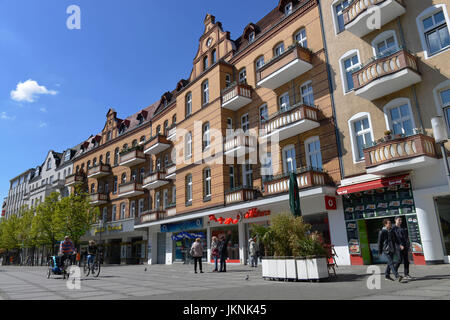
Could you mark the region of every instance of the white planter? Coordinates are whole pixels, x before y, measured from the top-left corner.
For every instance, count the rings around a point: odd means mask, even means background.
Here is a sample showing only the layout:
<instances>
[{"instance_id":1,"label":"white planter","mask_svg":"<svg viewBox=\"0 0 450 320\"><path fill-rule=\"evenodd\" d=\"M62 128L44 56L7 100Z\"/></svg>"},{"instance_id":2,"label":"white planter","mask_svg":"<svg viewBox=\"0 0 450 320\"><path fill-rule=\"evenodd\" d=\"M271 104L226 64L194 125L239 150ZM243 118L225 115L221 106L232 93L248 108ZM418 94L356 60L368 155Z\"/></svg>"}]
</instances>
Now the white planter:
<instances>
[{"instance_id":1,"label":"white planter","mask_svg":"<svg viewBox=\"0 0 450 320\"><path fill-rule=\"evenodd\" d=\"M297 259L296 261L295 259L297 270L297 277L296 279L300 281L305 281L309 279L308 277L308 273L306 259Z\"/></svg>"},{"instance_id":2,"label":"white planter","mask_svg":"<svg viewBox=\"0 0 450 320\"><path fill-rule=\"evenodd\" d=\"M271 260L263 259L262 262L262 274L263 278L270 278L269 267L269 261Z\"/></svg>"},{"instance_id":3,"label":"white planter","mask_svg":"<svg viewBox=\"0 0 450 320\"><path fill-rule=\"evenodd\" d=\"M296 260L294 259L287 259L289 260L285 260L286 266L286 279L293 280L297 280L297 273Z\"/></svg>"},{"instance_id":4,"label":"white planter","mask_svg":"<svg viewBox=\"0 0 450 320\"><path fill-rule=\"evenodd\" d=\"M289 260L281 259L263 259L262 264L262 273L264 278L273 279L287 279L287 261ZM290 272L292 273L292 269Z\"/></svg>"},{"instance_id":5,"label":"white planter","mask_svg":"<svg viewBox=\"0 0 450 320\"><path fill-rule=\"evenodd\" d=\"M306 259L307 270L308 274L308 279L311 280L319 280L328 279L329 277L327 262L326 258L315 258L313 259Z\"/></svg>"},{"instance_id":6,"label":"white planter","mask_svg":"<svg viewBox=\"0 0 450 320\"><path fill-rule=\"evenodd\" d=\"M277 259L276 261L275 259L277 266L277 274L276 278L279 279L286 279L286 260L284 259Z\"/></svg>"},{"instance_id":7,"label":"white planter","mask_svg":"<svg viewBox=\"0 0 450 320\"><path fill-rule=\"evenodd\" d=\"M272 259L268 259L267 262L268 272L267 270L268 278L277 278L277 260Z\"/></svg>"}]
</instances>

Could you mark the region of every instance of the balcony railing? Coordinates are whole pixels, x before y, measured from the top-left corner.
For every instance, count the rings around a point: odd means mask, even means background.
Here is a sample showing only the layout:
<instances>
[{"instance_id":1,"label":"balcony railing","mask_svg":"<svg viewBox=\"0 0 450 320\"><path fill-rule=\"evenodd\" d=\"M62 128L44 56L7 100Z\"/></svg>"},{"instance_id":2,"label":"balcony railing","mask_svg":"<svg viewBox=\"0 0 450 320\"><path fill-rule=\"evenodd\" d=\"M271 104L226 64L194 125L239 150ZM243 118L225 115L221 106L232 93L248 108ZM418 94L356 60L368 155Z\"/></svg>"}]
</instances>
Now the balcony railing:
<instances>
[{"instance_id":1,"label":"balcony railing","mask_svg":"<svg viewBox=\"0 0 450 320\"><path fill-rule=\"evenodd\" d=\"M83 184L85 181L85 176L81 174L74 174L67 177L66 176L65 185L68 186L72 186L78 184Z\"/></svg>"},{"instance_id":2,"label":"balcony railing","mask_svg":"<svg viewBox=\"0 0 450 320\"><path fill-rule=\"evenodd\" d=\"M369 100L374 100L408 87L421 81L416 57L411 54L405 49L399 49L399 50L386 56L376 58L359 70L353 73L353 78L355 95L362 97Z\"/></svg>"},{"instance_id":3,"label":"balcony railing","mask_svg":"<svg viewBox=\"0 0 450 320\"><path fill-rule=\"evenodd\" d=\"M380 22L378 29L394 19L400 16L406 12L406 9L403 0L356 0L343 10L343 16L345 29L351 32L357 36L363 37L376 29L370 26L374 23L369 19L373 18L374 11L368 8L372 6L378 10Z\"/></svg>"},{"instance_id":4,"label":"balcony railing","mask_svg":"<svg viewBox=\"0 0 450 320\"><path fill-rule=\"evenodd\" d=\"M235 84L227 88L222 91L222 107L231 110L235 111L248 104L252 101L252 91L253 91L252 87L246 84L236 84Z\"/></svg>"},{"instance_id":5,"label":"balcony railing","mask_svg":"<svg viewBox=\"0 0 450 320\"><path fill-rule=\"evenodd\" d=\"M243 135L236 135L238 136L228 138L228 137L225 138L224 147L224 154L227 155L231 154L237 156L244 155L254 150L257 146L257 141L256 137Z\"/></svg>"},{"instance_id":6,"label":"balcony railing","mask_svg":"<svg viewBox=\"0 0 450 320\"><path fill-rule=\"evenodd\" d=\"M135 148L125 152L121 153L120 156L119 165L122 166L131 167L137 165L146 161L146 157L144 153L141 149L140 146L139 148Z\"/></svg>"},{"instance_id":7,"label":"balcony railing","mask_svg":"<svg viewBox=\"0 0 450 320\"><path fill-rule=\"evenodd\" d=\"M118 197L121 198L125 198L125 197L129 198L138 196L144 194L144 190L141 184L134 182L130 182L123 184L119 185L119 192Z\"/></svg>"},{"instance_id":8,"label":"balcony railing","mask_svg":"<svg viewBox=\"0 0 450 320\"><path fill-rule=\"evenodd\" d=\"M169 183L169 182L166 178L166 171L164 170L157 170L159 171L149 173L145 179L144 180L143 184L143 188L147 189L152 190L156 189Z\"/></svg>"},{"instance_id":9,"label":"balcony railing","mask_svg":"<svg viewBox=\"0 0 450 320\"><path fill-rule=\"evenodd\" d=\"M413 169L419 166L424 166L430 163L429 159L437 159L437 155L435 145L435 140L431 137L421 134L418 134L406 137L400 137L390 140L388 139L373 146L367 147L364 152L366 167L367 171L371 173L380 173L392 171L404 171Z\"/></svg>"},{"instance_id":10,"label":"balcony railing","mask_svg":"<svg viewBox=\"0 0 450 320\"><path fill-rule=\"evenodd\" d=\"M53 187L51 188L61 189L65 187L65 180L59 179L60 180L56 179L58 180L53 181L51 185Z\"/></svg>"},{"instance_id":11,"label":"balcony railing","mask_svg":"<svg viewBox=\"0 0 450 320\"><path fill-rule=\"evenodd\" d=\"M142 213L139 219L138 224L143 224L163 220L167 218L167 211L149 211Z\"/></svg>"},{"instance_id":12,"label":"balcony railing","mask_svg":"<svg viewBox=\"0 0 450 320\"><path fill-rule=\"evenodd\" d=\"M145 152L143 153L147 154L156 155L168 149L172 144L172 143L166 136L159 134L151 139L145 144L144 148Z\"/></svg>"},{"instance_id":13,"label":"balcony railing","mask_svg":"<svg viewBox=\"0 0 450 320\"><path fill-rule=\"evenodd\" d=\"M312 69L312 52L308 49L304 48L299 44L295 44L279 56L268 62L257 71L256 75L257 85L263 87L268 88L273 90L277 88Z\"/></svg>"},{"instance_id":14,"label":"balcony railing","mask_svg":"<svg viewBox=\"0 0 450 320\"><path fill-rule=\"evenodd\" d=\"M306 167L296 170L297 182L300 190L314 187L318 187L327 186L331 185L330 180L328 174L320 170L313 168ZM289 192L290 174L288 173L277 176L273 178L269 181L265 182L263 195L266 196Z\"/></svg>"},{"instance_id":15,"label":"balcony railing","mask_svg":"<svg viewBox=\"0 0 450 320\"><path fill-rule=\"evenodd\" d=\"M247 187L243 187L235 188L235 189L225 192L225 201L226 205L243 202L255 200L256 196L257 190L251 187Z\"/></svg>"},{"instance_id":16,"label":"balcony railing","mask_svg":"<svg viewBox=\"0 0 450 320\"><path fill-rule=\"evenodd\" d=\"M280 112L271 117L269 120L261 124L261 129L266 130L265 135L261 138L266 138L276 133L279 133L280 141L297 135L318 127L321 125L318 123L319 118L318 109L314 107L301 104L296 106L292 107L285 111Z\"/></svg>"},{"instance_id":17,"label":"balcony railing","mask_svg":"<svg viewBox=\"0 0 450 320\"><path fill-rule=\"evenodd\" d=\"M91 194L90 197L90 203L93 205L97 205L106 204L108 201L108 194L102 193L99 193L95 194Z\"/></svg>"},{"instance_id":18,"label":"balcony railing","mask_svg":"<svg viewBox=\"0 0 450 320\"><path fill-rule=\"evenodd\" d=\"M88 169L88 178L99 178L110 175L112 172L111 167L110 165L106 165L102 164Z\"/></svg>"},{"instance_id":19,"label":"balcony railing","mask_svg":"<svg viewBox=\"0 0 450 320\"><path fill-rule=\"evenodd\" d=\"M166 179L175 180L176 178L176 171L177 169L176 164L171 164L167 166L166 169L167 172Z\"/></svg>"}]
</instances>

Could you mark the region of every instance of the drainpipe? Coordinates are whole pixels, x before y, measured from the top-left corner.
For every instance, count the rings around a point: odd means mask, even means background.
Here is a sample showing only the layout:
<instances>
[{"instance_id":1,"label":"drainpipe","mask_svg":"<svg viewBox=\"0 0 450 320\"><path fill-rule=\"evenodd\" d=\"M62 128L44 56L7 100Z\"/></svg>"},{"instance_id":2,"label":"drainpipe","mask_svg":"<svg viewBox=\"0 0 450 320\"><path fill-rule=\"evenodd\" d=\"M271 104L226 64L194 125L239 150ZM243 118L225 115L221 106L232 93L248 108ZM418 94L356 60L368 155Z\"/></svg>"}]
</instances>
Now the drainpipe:
<instances>
[{"instance_id":1,"label":"drainpipe","mask_svg":"<svg viewBox=\"0 0 450 320\"><path fill-rule=\"evenodd\" d=\"M321 27L322 35L322 39L324 47L325 58L326 60L328 78L330 95L331 99L331 103L333 115L333 119L335 130L336 141L338 149L338 156L340 167L341 180L345 178L345 170L343 165L342 154L342 147L340 139L340 135L338 126L337 122L335 102L334 97L333 90L332 75L330 66L325 35L325 29L323 23L323 16L321 8L320 0L317 0L320 18Z\"/></svg>"}]
</instances>

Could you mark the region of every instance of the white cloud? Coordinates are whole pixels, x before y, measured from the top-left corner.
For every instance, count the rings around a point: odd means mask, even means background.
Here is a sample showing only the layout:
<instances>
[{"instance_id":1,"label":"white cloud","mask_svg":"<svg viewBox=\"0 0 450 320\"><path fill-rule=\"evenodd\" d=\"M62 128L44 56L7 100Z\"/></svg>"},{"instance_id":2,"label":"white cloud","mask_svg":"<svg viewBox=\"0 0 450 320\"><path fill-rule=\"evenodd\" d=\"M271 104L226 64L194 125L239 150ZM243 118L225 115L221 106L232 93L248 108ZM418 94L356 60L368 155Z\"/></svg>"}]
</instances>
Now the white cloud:
<instances>
[{"instance_id":1,"label":"white cloud","mask_svg":"<svg viewBox=\"0 0 450 320\"><path fill-rule=\"evenodd\" d=\"M48 126L49 125L45 122L40 122L39 127L40 128L44 128Z\"/></svg>"},{"instance_id":2,"label":"white cloud","mask_svg":"<svg viewBox=\"0 0 450 320\"><path fill-rule=\"evenodd\" d=\"M19 102L24 101L29 102L33 102L37 95L55 95L59 92L52 90L48 90L45 86L41 86L35 81L30 79L24 82L19 82L17 85L16 90L12 90L10 94L12 99Z\"/></svg>"},{"instance_id":3,"label":"white cloud","mask_svg":"<svg viewBox=\"0 0 450 320\"><path fill-rule=\"evenodd\" d=\"M7 112L1 112L0 115L0 119L3 120L13 120L17 117L13 116L9 116L5 113Z\"/></svg>"}]
</instances>

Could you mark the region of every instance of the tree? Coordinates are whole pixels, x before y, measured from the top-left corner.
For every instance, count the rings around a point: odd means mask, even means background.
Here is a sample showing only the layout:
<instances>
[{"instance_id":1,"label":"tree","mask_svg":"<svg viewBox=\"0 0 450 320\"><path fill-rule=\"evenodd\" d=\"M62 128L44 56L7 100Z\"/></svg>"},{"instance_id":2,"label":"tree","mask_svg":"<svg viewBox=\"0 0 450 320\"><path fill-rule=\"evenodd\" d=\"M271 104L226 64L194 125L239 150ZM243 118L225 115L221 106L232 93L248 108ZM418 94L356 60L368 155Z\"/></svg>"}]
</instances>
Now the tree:
<instances>
[{"instance_id":1,"label":"tree","mask_svg":"<svg viewBox=\"0 0 450 320\"><path fill-rule=\"evenodd\" d=\"M90 230L91 226L98 218L100 213L98 208L94 208L90 203L90 199L87 194L81 191L81 188L76 188L75 192L68 197L61 199L58 205L57 213L55 217L56 223L59 227L58 233L62 238L67 235L71 238L75 245L78 245L80 238L86 234Z\"/></svg>"},{"instance_id":2,"label":"tree","mask_svg":"<svg viewBox=\"0 0 450 320\"><path fill-rule=\"evenodd\" d=\"M6 220L2 222L1 242L5 249L10 250L16 250L20 248L21 244L18 235L18 231L20 220L19 215L12 215Z\"/></svg>"},{"instance_id":3,"label":"tree","mask_svg":"<svg viewBox=\"0 0 450 320\"><path fill-rule=\"evenodd\" d=\"M60 231L62 228L62 226L58 225L58 221L56 218L58 210L59 194L57 193L53 193L48 197L46 198L44 202L38 205L36 209L36 215L33 221L32 226L31 232L33 236L36 240L36 244L43 246L50 246L54 254L54 246L56 242L60 237Z\"/></svg>"}]
</instances>

